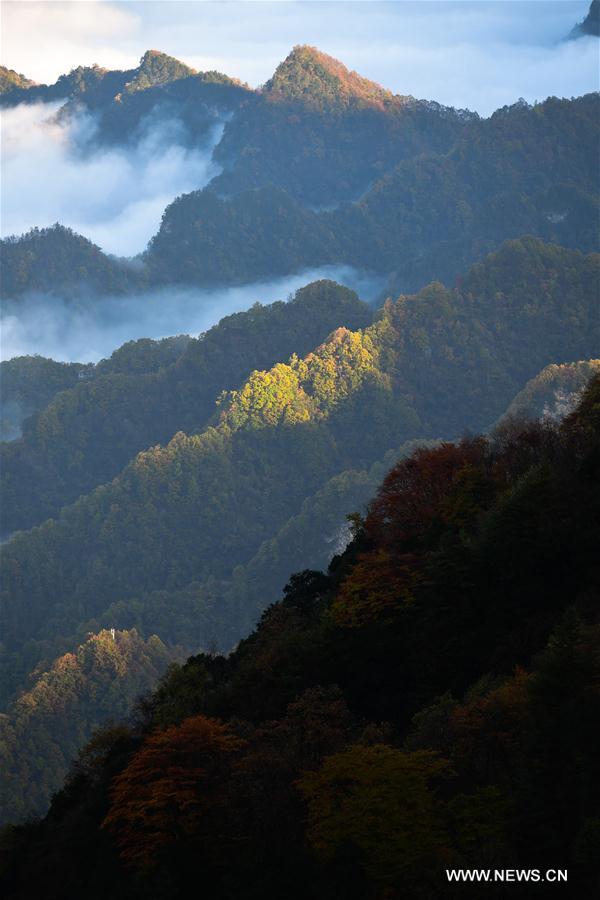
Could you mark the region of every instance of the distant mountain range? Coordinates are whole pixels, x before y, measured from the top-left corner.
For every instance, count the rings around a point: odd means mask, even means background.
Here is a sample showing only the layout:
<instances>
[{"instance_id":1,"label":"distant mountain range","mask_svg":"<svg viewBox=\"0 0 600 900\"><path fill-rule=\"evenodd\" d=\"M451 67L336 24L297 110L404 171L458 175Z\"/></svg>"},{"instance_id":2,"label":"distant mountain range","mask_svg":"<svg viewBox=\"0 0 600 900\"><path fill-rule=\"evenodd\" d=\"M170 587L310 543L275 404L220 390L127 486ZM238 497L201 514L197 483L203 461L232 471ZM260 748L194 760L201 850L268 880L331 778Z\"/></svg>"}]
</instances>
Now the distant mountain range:
<instances>
[{"instance_id":1,"label":"distant mountain range","mask_svg":"<svg viewBox=\"0 0 600 900\"><path fill-rule=\"evenodd\" d=\"M167 206L160 229L134 268L103 253L83 238L59 226L1 242L2 296L13 299L36 290L70 296L138 291L146 287L179 283L206 285L238 283L278 276L325 264L348 264L388 277L390 293L418 289L436 277L448 282L506 239L527 233L587 252L597 247L598 194L596 172L600 114L600 98L593 94L573 100L550 99L531 108L522 101L483 120L475 114L408 97L395 96L312 47L296 47L261 90L253 90L217 73L197 73L167 55L148 50L137 69L122 72L80 67L48 87L24 83L22 77L5 71L2 104L62 99L61 119L89 110L99 124L90 152L102 144L133 142L145 118L177 117L190 147L201 143L217 121L226 124L213 156L223 170L205 189L183 195Z\"/></svg>"}]
</instances>

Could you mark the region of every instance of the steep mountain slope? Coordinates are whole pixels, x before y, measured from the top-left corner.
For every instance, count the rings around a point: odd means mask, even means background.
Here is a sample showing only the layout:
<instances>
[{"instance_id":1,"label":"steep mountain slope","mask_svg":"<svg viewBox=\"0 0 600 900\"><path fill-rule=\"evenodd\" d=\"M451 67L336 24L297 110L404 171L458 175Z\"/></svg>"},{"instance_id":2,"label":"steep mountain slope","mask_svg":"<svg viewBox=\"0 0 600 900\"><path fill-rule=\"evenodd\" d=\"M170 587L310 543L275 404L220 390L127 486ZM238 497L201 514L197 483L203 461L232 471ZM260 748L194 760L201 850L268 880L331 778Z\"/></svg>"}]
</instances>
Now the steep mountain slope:
<instances>
[{"instance_id":1,"label":"steep mountain slope","mask_svg":"<svg viewBox=\"0 0 600 900\"><path fill-rule=\"evenodd\" d=\"M44 813L51 797L60 787L69 768L82 746L103 723L125 719L139 696L152 689L170 663L178 658L177 650L167 648L155 635L144 642L135 631L105 631L91 636L80 646L58 658L48 671L36 671L25 693L19 696L0 719L0 781L2 797L2 822L15 821Z\"/></svg>"},{"instance_id":2,"label":"steep mountain slope","mask_svg":"<svg viewBox=\"0 0 600 900\"><path fill-rule=\"evenodd\" d=\"M205 190L182 196L166 209L161 227L144 256L153 280L170 281L178 258L178 278L183 282L212 283L221 276L231 280L257 278L273 272L291 271L302 265L342 262L384 273L396 273L395 289L417 289L435 277L448 281L505 239L529 233L589 252L597 247L598 202L596 164L599 142L600 96L590 95L571 101L551 99L532 108L523 103L498 111L490 119L465 124L453 150L445 154L414 155L398 163L388 158L374 185L356 202L343 204L334 210L313 212L301 204L308 199L301 167L292 166L293 176L276 177L287 190L266 185L263 176L256 175L256 190L223 198L217 192L231 175L227 172ZM331 156L332 168L353 177L351 167L361 159L360 141L352 127L350 169ZM287 141L285 128L269 142L280 168L288 168L289 152L278 142ZM324 203L330 202L319 172L307 172ZM287 192L289 177L302 179L292 191L303 200L293 200ZM256 168L262 156L253 153L243 171ZM272 174L278 171L267 151L264 168ZM234 119L221 144L224 153L228 138L240 120ZM382 139L386 148L397 147L389 132ZM309 155L305 166L313 167L313 156ZM402 106L397 124L402 131Z\"/></svg>"},{"instance_id":3,"label":"steep mountain slope","mask_svg":"<svg viewBox=\"0 0 600 900\"><path fill-rule=\"evenodd\" d=\"M596 359L547 366L520 391L510 405L501 421L531 419L554 420L559 421L574 410L591 379L600 373L600 360Z\"/></svg>"},{"instance_id":4,"label":"steep mountain slope","mask_svg":"<svg viewBox=\"0 0 600 900\"><path fill-rule=\"evenodd\" d=\"M340 324L354 330L370 323L372 312L351 290L324 280L301 288L291 300L262 307L257 303L250 311L229 316L196 340L190 340L177 362L169 366L166 357L156 354L162 343L150 342L147 362L141 361L141 342L130 343L93 369L94 379L86 378L72 390L58 395L52 403L26 424L22 440L1 449L3 506L2 525L4 533L39 523L94 487L114 477L137 452L157 443L165 443L178 431L200 431L215 412L219 393L237 387L253 369L267 367L295 352L304 355Z\"/></svg>"},{"instance_id":5,"label":"steep mountain slope","mask_svg":"<svg viewBox=\"0 0 600 900\"><path fill-rule=\"evenodd\" d=\"M299 103L304 106L322 111L336 111L349 106L375 106L380 108L394 101L394 95L377 84L347 69L343 64L314 47L299 44L277 68L273 76L264 86L263 92L273 102Z\"/></svg>"},{"instance_id":6,"label":"steep mountain slope","mask_svg":"<svg viewBox=\"0 0 600 900\"><path fill-rule=\"evenodd\" d=\"M357 199L385 171L405 159L424 153L447 152L463 132L466 122L477 119L476 115L405 97L398 96L348 70L342 64L314 48L301 46L294 49L251 103L241 107L227 126L214 156L226 169L214 182L215 191L231 196L249 190L274 185L286 191L299 203L320 208Z\"/></svg>"},{"instance_id":7,"label":"steep mountain slope","mask_svg":"<svg viewBox=\"0 0 600 900\"><path fill-rule=\"evenodd\" d=\"M166 447L155 447L137 456L118 478L63 510L57 520L16 536L3 549L3 616L7 651L4 683L9 692L24 673L59 642L111 608L126 616L139 609L148 593L226 577L256 554L264 540L271 539L305 500L335 475L350 468L366 468L410 438L447 437L467 428L478 429L496 420L523 384L546 364L591 356L599 341L598 258L528 240L510 243L466 276L459 290L433 285L415 296L388 303L373 326L356 332L341 328L305 359L295 356L267 371L254 371L242 388L221 399L220 421L197 435L176 434ZM156 612L161 638L169 640L177 628L176 617L159 606ZM199 605L194 638L200 643L206 621ZM223 636L232 634L227 609L220 607ZM211 612L210 637L221 638Z\"/></svg>"},{"instance_id":8,"label":"steep mountain slope","mask_svg":"<svg viewBox=\"0 0 600 900\"><path fill-rule=\"evenodd\" d=\"M578 38L586 35L600 37L600 0L591 0L590 6L586 17L579 23L575 26L570 35L571 38Z\"/></svg>"},{"instance_id":9,"label":"steep mountain slope","mask_svg":"<svg viewBox=\"0 0 600 900\"><path fill-rule=\"evenodd\" d=\"M99 624L114 623L121 627L138 627L145 634L151 622L169 634L171 639L187 646L198 645L210 648L235 646L240 636L250 633L264 609L279 598L291 572L295 570L326 568L334 555L342 553L352 536L355 524L384 476L395 462L409 454L418 446L435 446L435 441L416 440L407 442L399 449L389 451L368 469L349 469L331 478L311 496L306 498L299 509L279 529L275 535L262 543L252 558L246 564L235 567L229 578L211 579L203 583L195 581L176 591L154 591L144 596L143 602L134 605L116 602L106 609ZM168 611L174 609L178 611L176 622Z\"/></svg>"},{"instance_id":10,"label":"steep mountain slope","mask_svg":"<svg viewBox=\"0 0 600 900\"><path fill-rule=\"evenodd\" d=\"M598 792L598 677L600 380L596 379L577 410L560 428L548 423L420 450L398 464L385 479L349 549L324 573L304 572L292 577L281 602L267 609L256 631L227 658L200 654L170 673L145 707L145 719L127 733L123 728L99 738L82 756L44 822L5 834L4 889L12 900L36 895L42 883L48 900L69 895L170 900L185 893L201 872L205 887L215 898L374 898L425 897L439 900L465 894L448 883L448 868L505 869L507 857L516 869L567 870L570 893L585 897L595 893ZM555 896L556 884L537 882L536 896Z\"/></svg>"}]
</instances>

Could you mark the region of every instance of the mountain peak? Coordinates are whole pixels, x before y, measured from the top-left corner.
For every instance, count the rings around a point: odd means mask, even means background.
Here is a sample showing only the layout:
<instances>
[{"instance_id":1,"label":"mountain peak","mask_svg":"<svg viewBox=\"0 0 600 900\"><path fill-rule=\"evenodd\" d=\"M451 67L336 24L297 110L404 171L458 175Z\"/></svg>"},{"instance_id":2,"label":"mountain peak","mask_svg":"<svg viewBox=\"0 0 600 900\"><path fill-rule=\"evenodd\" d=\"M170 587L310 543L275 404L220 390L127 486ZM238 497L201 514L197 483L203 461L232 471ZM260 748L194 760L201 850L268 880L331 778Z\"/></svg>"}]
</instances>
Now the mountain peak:
<instances>
[{"instance_id":1,"label":"mountain peak","mask_svg":"<svg viewBox=\"0 0 600 900\"><path fill-rule=\"evenodd\" d=\"M348 69L344 64L314 47L306 45L297 45L277 68L272 78L265 84L263 91L270 99L301 103L309 107L319 110L352 106L382 106L393 99L393 94L375 83Z\"/></svg>"},{"instance_id":2,"label":"mountain peak","mask_svg":"<svg viewBox=\"0 0 600 900\"><path fill-rule=\"evenodd\" d=\"M158 50L150 49L145 52L141 58L133 79L126 86L127 92L133 92L157 85L169 83L179 79L195 75L197 71L174 58Z\"/></svg>"},{"instance_id":3,"label":"mountain peak","mask_svg":"<svg viewBox=\"0 0 600 900\"><path fill-rule=\"evenodd\" d=\"M0 94L6 93L16 89L27 89L37 84L22 74L15 71L4 66L0 66Z\"/></svg>"},{"instance_id":4,"label":"mountain peak","mask_svg":"<svg viewBox=\"0 0 600 900\"><path fill-rule=\"evenodd\" d=\"M600 0L592 0L587 14L584 20L576 25L572 31L570 37L575 38L587 35L600 37Z\"/></svg>"}]
</instances>

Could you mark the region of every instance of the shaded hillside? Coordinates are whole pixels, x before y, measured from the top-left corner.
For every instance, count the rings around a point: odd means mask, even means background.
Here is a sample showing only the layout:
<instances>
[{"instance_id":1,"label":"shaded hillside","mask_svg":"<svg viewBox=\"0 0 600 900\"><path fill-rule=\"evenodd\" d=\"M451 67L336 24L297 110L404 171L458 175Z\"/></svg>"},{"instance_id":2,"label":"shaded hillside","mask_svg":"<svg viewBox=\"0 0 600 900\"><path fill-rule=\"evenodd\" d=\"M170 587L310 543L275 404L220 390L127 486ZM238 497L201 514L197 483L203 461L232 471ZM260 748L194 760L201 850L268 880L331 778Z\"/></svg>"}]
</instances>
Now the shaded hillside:
<instances>
[{"instance_id":1,"label":"shaded hillside","mask_svg":"<svg viewBox=\"0 0 600 900\"><path fill-rule=\"evenodd\" d=\"M207 285L253 282L261 278L284 275L308 267L317 267L342 261L345 255L337 234L322 216L296 202L281 188L268 186L236 194L232 199L223 199L214 191L209 189L182 195L167 207L159 231L151 240L143 257L151 282L161 284L177 283Z\"/></svg>"},{"instance_id":2,"label":"shaded hillside","mask_svg":"<svg viewBox=\"0 0 600 900\"><path fill-rule=\"evenodd\" d=\"M266 610L256 631L227 658L199 655L169 674L145 707L145 721L132 729L107 732L84 752L44 822L10 830L4 836L4 889L15 900L37 894L42 883L48 900L64 896L173 899L185 893L201 871L204 886L214 898L382 898L463 896L446 878L447 868L517 869L567 869L570 894L593 896L597 882L595 843L598 803L599 644L600 382L597 378L576 411L560 428L548 423L420 450L398 464L385 479L350 547L325 573L305 571L292 578L280 602ZM536 883L536 896L555 896L554 885Z\"/></svg>"},{"instance_id":3,"label":"shaded hillside","mask_svg":"<svg viewBox=\"0 0 600 900\"><path fill-rule=\"evenodd\" d=\"M294 172L276 177L283 186L268 186L260 173L252 176L258 187L251 193L235 193L225 200L216 191L234 176L238 187L246 183L244 173L259 166L263 151L251 154L243 169L227 172L209 188L182 196L166 209L161 227L144 256L153 280L171 281L177 260L178 280L202 284L219 280L248 280L309 265L340 262L383 273L395 273L396 290L417 289L433 278L449 280L505 239L529 233L586 251L596 250L598 212L597 171L599 96L589 95L572 101L551 99L532 108L522 102L497 112L490 119L466 124L451 153L410 156L400 163L389 158L359 201L316 213L301 205L310 199L305 182L312 181L323 198L327 196L319 161L308 155L305 169L288 165L289 153L278 142L287 141L285 127L268 143L280 162L274 167L268 150L263 162L272 179L279 168ZM359 140L352 126L350 169L336 159L336 149L329 158L339 180L339 171L353 179L352 166L362 158ZM303 200L294 200L288 193L289 177L302 179L290 191ZM235 118L222 141L222 153L235 126ZM384 139L385 147L397 147L389 133Z\"/></svg>"},{"instance_id":4,"label":"shaded hillside","mask_svg":"<svg viewBox=\"0 0 600 900\"><path fill-rule=\"evenodd\" d=\"M2 395L0 406L0 440L7 441L20 436L22 424L25 418L34 412L47 406L56 394L74 386L89 372L92 367L82 363L63 363L38 356L26 356L0 361L0 386Z\"/></svg>"},{"instance_id":5,"label":"shaded hillside","mask_svg":"<svg viewBox=\"0 0 600 900\"><path fill-rule=\"evenodd\" d=\"M215 157L226 169L214 182L215 191L231 196L249 190L273 185L286 191L299 203L319 208L355 200L388 170L401 161L425 153L444 153L451 149L464 130L467 122L478 120L478 115L407 97L398 96L346 69L344 65L314 48L300 46L293 50L253 101L242 106L227 125L222 139L215 151Z\"/></svg>"},{"instance_id":6,"label":"shaded hillside","mask_svg":"<svg viewBox=\"0 0 600 900\"><path fill-rule=\"evenodd\" d=\"M227 578L256 554L263 542L273 537L305 500L334 476L350 468L367 468L410 438L445 437L495 421L522 386L546 364L591 356L599 342L598 258L528 240L509 244L464 277L462 287L452 290L433 284L418 295L387 304L375 323L359 332L340 328L304 359L296 355L266 371L254 371L242 387L220 398L220 419L199 434L177 433L165 447L154 447L138 455L118 477L63 510L57 520L15 536L3 549L3 613L6 647L4 684L9 692L41 656L54 655L55 642L75 633L116 605L124 617L144 606L145 596L154 591L175 591L192 583ZM233 622L224 606L205 617L201 604L195 614L194 640L230 638ZM161 637L168 641L179 627L168 601L155 611Z\"/></svg>"},{"instance_id":7,"label":"shaded hillside","mask_svg":"<svg viewBox=\"0 0 600 900\"><path fill-rule=\"evenodd\" d=\"M36 355L16 357L0 362L0 382L2 394L1 411L2 440L11 440L20 435L22 425L25 418L45 408L58 393L75 387L81 382L103 375L120 373L141 374L156 371L172 363L181 356L190 340L189 336L182 335L158 340L144 338L128 342L113 353L111 357L96 363L62 363Z\"/></svg>"},{"instance_id":8,"label":"shaded hillside","mask_svg":"<svg viewBox=\"0 0 600 900\"><path fill-rule=\"evenodd\" d=\"M570 38L576 38L588 35L600 37L600 0L592 0L586 17L579 23L575 26L570 35Z\"/></svg>"},{"instance_id":9,"label":"shaded hillside","mask_svg":"<svg viewBox=\"0 0 600 900\"><path fill-rule=\"evenodd\" d=\"M436 441L414 440L405 443L400 449L389 451L368 469L348 469L331 478L301 505L279 529L274 536L264 541L247 563L236 567L229 578L219 579L212 578L205 582L193 582L176 591L163 590L150 592L138 604L113 603L102 615L99 623L113 622L122 627L137 627L145 634L151 623L170 634L170 639L188 646L198 645L209 648L227 648L236 644L240 636L249 633L265 608L278 599L292 571L307 568L327 568L332 557L343 552L352 537L356 517L363 514L367 503L393 463L409 454L418 446L434 446ZM169 610L177 609L176 620L171 616Z\"/></svg>"},{"instance_id":10,"label":"shaded hillside","mask_svg":"<svg viewBox=\"0 0 600 900\"><path fill-rule=\"evenodd\" d=\"M370 323L372 313L353 291L328 281L319 281L300 289L291 300L263 307L256 303L249 311L227 317L199 338L190 340L177 362L171 365L165 351L170 342L130 342L91 370L94 379L87 377L72 390L62 394L25 425L23 439L2 450L3 533L39 523L97 485L114 477L137 452L157 443L165 443L178 431L194 432L202 429L216 410L216 401L221 391L236 388L253 369L267 367L295 352L304 355L340 324L354 330Z\"/></svg>"},{"instance_id":11,"label":"shaded hillside","mask_svg":"<svg viewBox=\"0 0 600 900\"><path fill-rule=\"evenodd\" d=\"M0 256L2 263L2 273L0 281L0 296L10 299L26 294L50 294L67 300L77 297L92 302L95 294L119 294L136 291L144 286L145 278L141 267L132 265L126 261L108 256L90 241L66 227L57 224L48 228L34 228L23 236L6 238L0 241Z\"/></svg>"}]
</instances>

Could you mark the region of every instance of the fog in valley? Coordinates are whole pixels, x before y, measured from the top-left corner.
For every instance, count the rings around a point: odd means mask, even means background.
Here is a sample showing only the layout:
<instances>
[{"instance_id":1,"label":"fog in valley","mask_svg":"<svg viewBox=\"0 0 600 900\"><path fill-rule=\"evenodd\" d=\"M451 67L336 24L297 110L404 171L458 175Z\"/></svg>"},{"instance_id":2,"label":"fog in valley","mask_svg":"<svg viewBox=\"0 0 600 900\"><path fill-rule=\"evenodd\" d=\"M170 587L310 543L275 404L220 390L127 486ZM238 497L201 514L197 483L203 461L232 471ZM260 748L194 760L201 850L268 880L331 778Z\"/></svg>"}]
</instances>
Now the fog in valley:
<instances>
[{"instance_id":1,"label":"fog in valley","mask_svg":"<svg viewBox=\"0 0 600 900\"><path fill-rule=\"evenodd\" d=\"M142 337L159 338L182 333L195 335L208 329L226 315L247 309L256 302L266 304L286 299L299 288L314 280L329 278L354 289L363 300L374 302L383 287L383 279L362 274L349 267L324 266L274 280L218 289L171 288L122 297L91 297L77 303L62 301L55 296L33 295L12 303L5 303L0 324L0 358L6 360L17 356L38 354L60 361L95 362L110 355L115 349L127 341Z\"/></svg>"},{"instance_id":2,"label":"fog in valley","mask_svg":"<svg viewBox=\"0 0 600 900\"><path fill-rule=\"evenodd\" d=\"M225 122L216 122L204 144L190 149L184 127L179 120L162 116L159 109L144 119L133 142L128 146L108 147L97 144L97 123L93 116L85 112L59 116L61 102L19 105L1 112L2 133L1 236L19 235L34 227L46 227L58 222L89 238L107 253L123 256L132 256L143 251L150 239L158 230L164 209L177 195L204 187L221 169L212 161L212 151L221 138Z\"/></svg>"}]
</instances>

